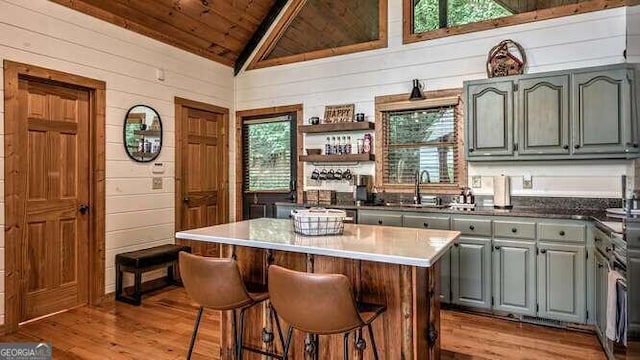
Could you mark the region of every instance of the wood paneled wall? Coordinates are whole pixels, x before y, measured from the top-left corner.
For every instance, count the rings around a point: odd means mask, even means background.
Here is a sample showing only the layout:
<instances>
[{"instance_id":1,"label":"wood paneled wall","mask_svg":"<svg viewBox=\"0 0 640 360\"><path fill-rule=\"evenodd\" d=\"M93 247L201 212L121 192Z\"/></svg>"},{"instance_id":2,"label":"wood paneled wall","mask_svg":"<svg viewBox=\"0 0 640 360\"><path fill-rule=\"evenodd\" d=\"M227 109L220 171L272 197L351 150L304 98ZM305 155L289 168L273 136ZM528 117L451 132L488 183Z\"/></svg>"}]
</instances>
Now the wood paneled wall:
<instances>
[{"instance_id":1,"label":"wood paneled wall","mask_svg":"<svg viewBox=\"0 0 640 360\"><path fill-rule=\"evenodd\" d=\"M0 0L0 60L8 59L106 81L106 266L105 291L114 291L114 255L118 253L174 241L173 178L174 174L174 95L217 105L233 110L233 68L221 65L69 9L48 1ZM163 178L163 190L151 190L152 164L141 164L131 161L125 153L122 142L122 123L128 107L141 103L149 105L159 111L164 127L164 143L158 162L164 163L165 173L156 175ZM0 280L4 278L4 213L0 215ZM0 281L0 323L4 323L4 285ZM165 81L156 81L156 71L159 67L165 71ZM4 104L0 101L0 120L4 119ZM4 194L4 179L0 177L0 193ZM4 154L0 153L0 162L4 167ZM0 80L0 98L3 93Z\"/></svg>"},{"instance_id":2,"label":"wood paneled wall","mask_svg":"<svg viewBox=\"0 0 640 360\"><path fill-rule=\"evenodd\" d=\"M236 108L240 110L295 103L303 103L305 120L313 116L323 116L325 105L355 103L355 112L363 112L371 120L374 116L374 98L378 96L411 92L411 79L420 79L428 90L460 88L464 80L486 78L485 63L488 50L503 39L510 38L522 44L529 58L528 73L592 66L624 62L623 51L626 47L626 19L625 8L618 8L456 36L410 44L402 45L402 0L389 0L389 44L388 48L240 73L236 80ZM482 192L487 194L491 192L490 176L496 171L507 171L519 177L526 171L534 177L532 190L516 189L518 194L526 195L583 196L615 196L619 188L619 175L626 171L628 161L599 162L595 167L592 163L531 164L473 164L468 167L469 181L473 175L484 175ZM326 140L326 135L309 135L305 136L305 147L322 148ZM350 168L360 173L374 174L373 163L365 163ZM337 191L351 191L348 186L330 184ZM308 182L313 166L305 166L305 181ZM362 133L351 134L353 143L356 137L362 137ZM585 173L597 174L586 179Z\"/></svg>"}]
</instances>

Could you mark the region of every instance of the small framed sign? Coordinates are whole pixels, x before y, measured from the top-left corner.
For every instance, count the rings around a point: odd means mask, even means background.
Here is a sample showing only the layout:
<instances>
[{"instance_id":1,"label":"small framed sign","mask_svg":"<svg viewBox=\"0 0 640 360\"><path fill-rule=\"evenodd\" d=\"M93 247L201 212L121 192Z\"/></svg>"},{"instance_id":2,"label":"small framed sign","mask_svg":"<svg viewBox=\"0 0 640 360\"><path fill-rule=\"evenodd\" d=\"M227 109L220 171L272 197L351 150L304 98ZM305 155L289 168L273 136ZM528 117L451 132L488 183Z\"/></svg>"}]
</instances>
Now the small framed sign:
<instances>
[{"instance_id":1,"label":"small framed sign","mask_svg":"<svg viewBox=\"0 0 640 360\"><path fill-rule=\"evenodd\" d=\"M325 111L324 118L326 123L330 123L351 122L354 120L354 114L355 104L344 104L342 105L329 105L325 106Z\"/></svg>"}]
</instances>

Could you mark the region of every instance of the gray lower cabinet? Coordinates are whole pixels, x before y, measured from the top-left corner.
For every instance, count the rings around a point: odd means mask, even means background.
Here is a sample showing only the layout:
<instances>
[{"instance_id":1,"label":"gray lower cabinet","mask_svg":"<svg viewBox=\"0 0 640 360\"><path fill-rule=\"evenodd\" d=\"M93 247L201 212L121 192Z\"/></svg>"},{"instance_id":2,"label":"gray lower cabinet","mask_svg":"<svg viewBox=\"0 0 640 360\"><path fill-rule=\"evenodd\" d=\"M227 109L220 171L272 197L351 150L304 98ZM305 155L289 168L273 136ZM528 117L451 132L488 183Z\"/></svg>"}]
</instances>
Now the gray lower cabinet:
<instances>
[{"instance_id":1,"label":"gray lower cabinet","mask_svg":"<svg viewBox=\"0 0 640 360\"><path fill-rule=\"evenodd\" d=\"M376 225L389 226L393 226L402 227L402 213L398 212L398 213L389 212L372 210L358 210L358 224Z\"/></svg>"},{"instance_id":2,"label":"gray lower cabinet","mask_svg":"<svg viewBox=\"0 0 640 360\"><path fill-rule=\"evenodd\" d=\"M479 308L491 308L491 239L483 238L461 237L451 250L451 283L452 303L462 305Z\"/></svg>"},{"instance_id":3,"label":"gray lower cabinet","mask_svg":"<svg viewBox=\"0 0 640 360\"><path fill-rule=\"evenodd\" d=\"M450 230L450 216L428 215L417 213L405 213L403 216L403 227L445 230ZM441 277L441 286L440 299L442 303L451 303L451 251L449 251L443 255L440 261Z\"/></svg>"},{"instance_id":4,"label":"gray lower cabinet","mask_svg":"<svg viewBox=\"0 0 640 360\"><path fill-rule=\"evenodd\" d=\"M596 320L595 322L597 333L601 339L605 339L606 323L607 299L607 284L608 272L606 259L599 251L595 251L595 262L596 266L595 273L595 308L596 312L595 316ZM602 343L606 345L606 341Z\"/></svg>"},{"instance_id":5,"label":"gray lower cabinet","mask_svg":"<svg viewBox=\"0 0 640 360\"><path fill-rule=\"evenodd\" d=\"M493 293L494 309L511 313L536 316L536 248L535 242L531 241L497 240L493 240Z\"/></svg>"},{"instance_id":6,"label":"gray lower cabinet","mask_svg":"<svg viewBox=\"0 0 640 360\"><path fill-rule=\"evenodd\" d=\"M538 313L539 317L569 322L582 323L586 320L586 268L585 249L584 245L574 245L540 242L539 247L539 253L537 262L538 302L539 308Z\"/></svg>"}]
</instances>

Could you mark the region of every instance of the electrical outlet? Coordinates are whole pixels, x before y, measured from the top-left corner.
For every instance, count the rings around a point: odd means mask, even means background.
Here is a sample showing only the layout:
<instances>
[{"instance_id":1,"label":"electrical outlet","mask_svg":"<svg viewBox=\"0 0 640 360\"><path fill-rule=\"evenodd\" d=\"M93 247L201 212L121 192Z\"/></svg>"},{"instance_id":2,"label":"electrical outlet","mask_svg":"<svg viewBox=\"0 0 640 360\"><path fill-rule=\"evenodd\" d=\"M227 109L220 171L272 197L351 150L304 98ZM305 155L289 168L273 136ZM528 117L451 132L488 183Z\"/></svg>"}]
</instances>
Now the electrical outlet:
<instances>
[{"instance_id":1,"label":"electrical outlet","mask_svg":"<svg viewBox=\"0 0 640 360\"><path fill-rule=\"evenodd\" d=\"M152 180L152 189L155 190L162 189L163 187L163 178L161 177L153 177Z\"/></svg>"},{"instance_id":2,"label":"electrical outlet","mask_svg":"<svg viewBox=\"0 0 640 360\"><path fill-rule=\"evenodd\" d=\"M482 177L478 175L474 175L476 176L472 176L472 187L475 188L481 188L482 186Z\"/></svg>"},{"instance_id":3,"label":"electrical outlet","mask_svg":"<svg viewBox=\"0 0 640 360\"><path fill-rule=\"evenodd\" d=\"M522 185L523 189L532 189L533 187L532 180L532 176L527 174L523 176L523 181Z\"/></svg>"}]
</instances>

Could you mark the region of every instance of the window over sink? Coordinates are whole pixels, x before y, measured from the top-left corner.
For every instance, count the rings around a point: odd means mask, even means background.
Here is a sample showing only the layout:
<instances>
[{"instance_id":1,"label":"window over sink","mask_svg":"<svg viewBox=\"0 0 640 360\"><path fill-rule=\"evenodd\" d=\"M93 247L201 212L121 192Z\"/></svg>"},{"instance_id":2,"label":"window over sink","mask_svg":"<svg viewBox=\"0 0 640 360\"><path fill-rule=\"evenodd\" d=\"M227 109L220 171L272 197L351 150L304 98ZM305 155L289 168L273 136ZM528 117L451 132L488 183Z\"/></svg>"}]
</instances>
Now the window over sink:
<instances>
[{"instance_id":1,"label":"window over sink","mask_svg":"<svg viewBox=\"0 0 640 360\"><path fill-rule=\"evenodd\" d=\"M466 182L466 171L463 157L462 128L463 124L462 107L459 90L444 90L426 93L426 100L408 101L408 95L385 96L376 98L376 137L376 153L383 155L376 159L376 186L386 191L399 192L413 192L417 176L422 190L434 193L457 193Z\"/></svg>"}]
</instances>

